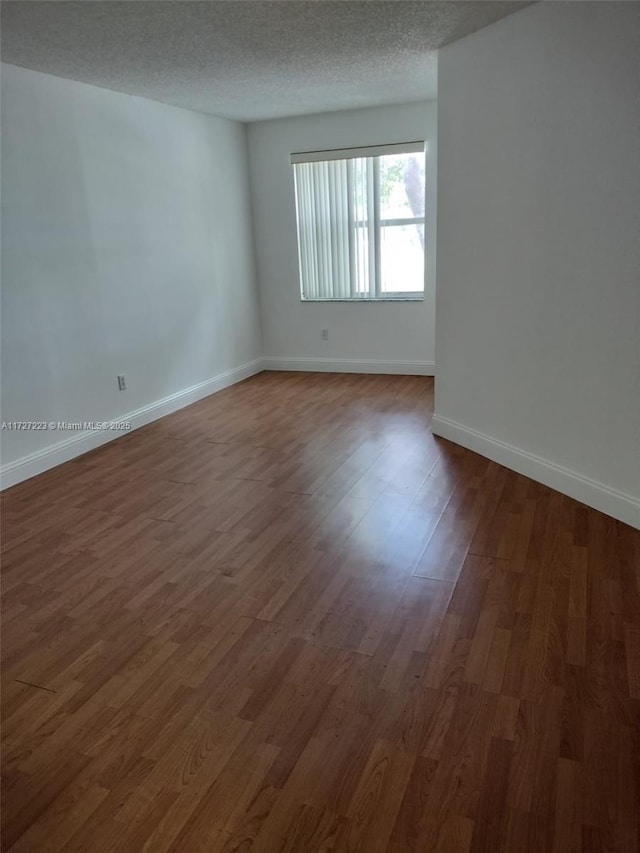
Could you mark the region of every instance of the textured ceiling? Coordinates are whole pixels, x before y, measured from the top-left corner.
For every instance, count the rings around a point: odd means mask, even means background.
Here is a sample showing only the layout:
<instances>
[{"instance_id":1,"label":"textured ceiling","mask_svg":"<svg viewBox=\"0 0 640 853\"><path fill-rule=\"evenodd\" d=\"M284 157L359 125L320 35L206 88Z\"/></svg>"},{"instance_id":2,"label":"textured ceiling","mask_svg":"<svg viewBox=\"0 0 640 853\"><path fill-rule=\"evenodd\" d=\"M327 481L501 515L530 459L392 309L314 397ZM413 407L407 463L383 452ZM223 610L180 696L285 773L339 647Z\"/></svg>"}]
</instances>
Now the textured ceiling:
<instances>
[{"instance_id":1,"label":"textured ceiling","mask_svg":"<svg viewBox=\"0 0 640 853\"><path fill-rule=\"evenodd\" d=\"M2 58L5 62L127 93L243 121L249 121L436 97L437 79L436 49L525 6L527 2L423 2L419 0L339 0L286 0L282 2L238 0L224 2L84 0L50 2L8 0L2 3Z\"/></svg>"}]
</instances>

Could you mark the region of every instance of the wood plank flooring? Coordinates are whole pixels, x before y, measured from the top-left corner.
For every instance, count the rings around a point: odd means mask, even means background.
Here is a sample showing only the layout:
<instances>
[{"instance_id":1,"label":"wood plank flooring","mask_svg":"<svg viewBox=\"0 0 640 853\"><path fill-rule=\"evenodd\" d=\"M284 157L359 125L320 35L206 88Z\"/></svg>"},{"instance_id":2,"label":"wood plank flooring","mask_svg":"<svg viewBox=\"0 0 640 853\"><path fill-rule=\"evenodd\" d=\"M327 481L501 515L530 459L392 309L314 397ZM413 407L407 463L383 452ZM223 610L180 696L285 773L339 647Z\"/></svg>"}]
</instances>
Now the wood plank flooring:
<instances>
[{"instance_id":1,"label":"wood plank flooring","mask_svg":"<svg viewBox=\"0 0 640 853\"><path fill-rule=\"evenodd\" d=\"M12 853L437 853L637 853L639 847L640 533L429 433L433 380L417 377L264 373L3 493L3 849Z\"/></svg>"}]
</instances>

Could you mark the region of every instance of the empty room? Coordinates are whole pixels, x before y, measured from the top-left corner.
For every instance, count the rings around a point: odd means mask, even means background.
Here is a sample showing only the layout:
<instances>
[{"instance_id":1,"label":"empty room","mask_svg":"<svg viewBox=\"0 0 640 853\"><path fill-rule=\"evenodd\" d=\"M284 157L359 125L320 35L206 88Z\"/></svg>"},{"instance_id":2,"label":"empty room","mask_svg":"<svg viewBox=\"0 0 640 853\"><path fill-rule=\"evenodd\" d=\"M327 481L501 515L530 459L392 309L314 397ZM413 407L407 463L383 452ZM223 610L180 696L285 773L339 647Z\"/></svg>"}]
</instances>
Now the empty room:
<instances>
[{"instance_id":1,"label":"empty room","mask_svg":"<svg viewBox=\"0 0 640 853\"><path fill-rule=\"evenodd\" d=\"M1 172L2 852L7 853L637 853L640 848L640 3L572 0L529 2L386 0L8 0L2 3Z\"/></svg>"}]
</instances>

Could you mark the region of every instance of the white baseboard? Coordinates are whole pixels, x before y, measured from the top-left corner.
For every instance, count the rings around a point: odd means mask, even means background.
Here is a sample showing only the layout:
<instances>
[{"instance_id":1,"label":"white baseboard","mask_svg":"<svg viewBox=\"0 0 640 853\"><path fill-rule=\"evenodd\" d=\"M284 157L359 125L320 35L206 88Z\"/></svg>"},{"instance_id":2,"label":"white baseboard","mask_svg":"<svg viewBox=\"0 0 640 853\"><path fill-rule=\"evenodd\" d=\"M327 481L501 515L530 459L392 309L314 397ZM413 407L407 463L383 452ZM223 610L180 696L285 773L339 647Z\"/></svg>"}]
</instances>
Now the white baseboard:
<instances>
[{"instance_id":1,"label":"white baseboard","mask_svg":"<svg viewBox=\"0 0 640 853\"><path fill-rule=\"evenodd\" d=\"M640 530L640 500L536 455L524 451L446 418L434 414L432 421L432 430L434 434L450 440L517 472L554 489Z\"/></svg>"},{"instance_id":2,"label":"white baseboard","mask_svg":"<svg viewBox=\"0 0 640 853\"><path fill-rule=\"evenodd\" d=\"M0 470L1 489L5 489L83 454L158 419L264 370L263 360L260 358L230 370L133 411L113 419L122 422L130 422L132 426L127 432L111 431L84 431L75 433L69 438L2 466Z\"/></svg>"},{"instance_id":3,"label":"white baseboard","mask_svg":"<svg viewBox=\"0 0 640 853\"><path fill-rule=\"evenodd\" d=\"M264 370L285 371L318 372L329 372L375 374L413 375L434 376L435 362L423 361L389 361L365 359L310 358L270 357L266 356L264 360Z\"/></svg>"}]
</instances>

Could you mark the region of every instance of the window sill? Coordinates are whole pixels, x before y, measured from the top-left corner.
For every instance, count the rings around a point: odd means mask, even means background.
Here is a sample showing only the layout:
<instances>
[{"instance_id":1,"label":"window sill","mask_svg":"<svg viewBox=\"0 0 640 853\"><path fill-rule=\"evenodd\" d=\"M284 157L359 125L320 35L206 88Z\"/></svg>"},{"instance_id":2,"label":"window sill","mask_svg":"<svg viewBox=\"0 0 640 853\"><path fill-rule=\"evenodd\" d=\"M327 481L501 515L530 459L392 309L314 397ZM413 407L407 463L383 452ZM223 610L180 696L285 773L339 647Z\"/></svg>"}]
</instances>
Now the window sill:
<instances>
[{"instance_id":1,"label":"window sill","mask_svg":"<svg viewBox=\"0 0 640 853\"><path fill-rule=\"evenodd\" d=\"M301 304L314 303L359 303L366 304L389 303L414 302L423 302L425 298L423 294L419 296L406 296L390 297L368 298L324 298L302 299L299 300Z\"/></svg>"}]
</instances>

